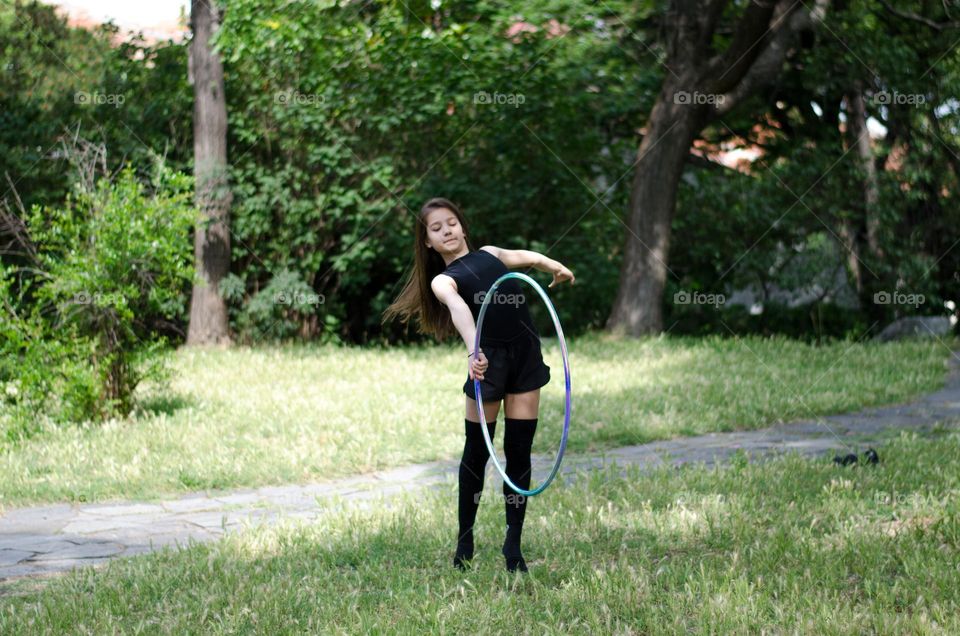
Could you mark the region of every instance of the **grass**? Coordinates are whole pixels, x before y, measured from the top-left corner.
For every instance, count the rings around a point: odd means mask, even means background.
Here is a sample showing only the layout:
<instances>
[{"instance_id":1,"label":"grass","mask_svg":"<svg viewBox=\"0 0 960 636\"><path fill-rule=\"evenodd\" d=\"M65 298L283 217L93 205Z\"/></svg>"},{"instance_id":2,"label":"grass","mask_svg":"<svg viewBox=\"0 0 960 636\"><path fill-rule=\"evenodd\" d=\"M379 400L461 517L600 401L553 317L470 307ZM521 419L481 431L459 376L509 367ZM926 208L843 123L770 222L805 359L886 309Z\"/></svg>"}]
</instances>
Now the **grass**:
<instances>
[{"instance_id":1,"label":"grass","mask_svg":"<svg viewBox=\"0 0 960 636\"><path fill-rule=\"evenodd\" d=\"M0 633L156 633L160 634L293 633L825 633L960 633L960 588L956 584L960 545L960 438L955 421L934 440L906 434L880 448L880 465L840 468L826 458L806 459L794 455L752 464L741 458L723 467L664 468L642 474L632 467L624 477L610 469L583 475L530 500L523 547L531 570L527 575L507 575L498 551L504 514L489 486L480 507L474 570L461 574L450 566L455 535L455 486L404 498L398 506L344 511L309 524L254 529L216 542L110 562L103 570L80 570L46 582L26 581L12 588L0 604Z\"/></svg>"},{"instance_id":2,"label":"grass","mask_svg":"<svg viewBox=\"0 0 960 636\"><path fill-rule=\"evenodd\" d=\"M432 346L387 349L314 347L217 350L181 349L170 355L176 378L167 392L147 385L137 394L142 407L130 418L99 425L49 428L33 439L0 448L0 508L45 502L126 499L154 500L188 491L308 482L418 462L457 457L462 449L465 361L460 347ZM782 338L658 338L618 340L594 334L570 342L574 411L569 451L582 452L708 432L767 427L773 423L905 401L943 385L948 349L938 342L904 342L881 345L844 342L818 347ZM563 417L563 370L557 346L545 338L544 354L554 378L543 390L535 453L555 453Z\"/></svg>"}]
</instances>

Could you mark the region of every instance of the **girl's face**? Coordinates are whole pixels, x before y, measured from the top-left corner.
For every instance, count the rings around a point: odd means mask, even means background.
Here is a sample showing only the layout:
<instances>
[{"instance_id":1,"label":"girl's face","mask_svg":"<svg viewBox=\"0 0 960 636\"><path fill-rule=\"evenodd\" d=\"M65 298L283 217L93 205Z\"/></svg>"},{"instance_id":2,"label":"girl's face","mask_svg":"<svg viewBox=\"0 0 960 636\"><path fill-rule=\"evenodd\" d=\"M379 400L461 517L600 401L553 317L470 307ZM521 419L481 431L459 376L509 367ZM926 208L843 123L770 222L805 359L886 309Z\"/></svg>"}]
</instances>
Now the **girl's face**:
<instances>
[{"instance_id":1,"label":"girl's face","mask_svg":"<svg viewBox=\"0 0 960 636\"><path fill-rule=\"evenodd\" d=\"M438 208L429 212L424 219L427 233L427 245L435 250L440 254L458 254L465 245L465 238L462 227L456 215L451 211L445 208Z\"/></svg>"}]
</instances>

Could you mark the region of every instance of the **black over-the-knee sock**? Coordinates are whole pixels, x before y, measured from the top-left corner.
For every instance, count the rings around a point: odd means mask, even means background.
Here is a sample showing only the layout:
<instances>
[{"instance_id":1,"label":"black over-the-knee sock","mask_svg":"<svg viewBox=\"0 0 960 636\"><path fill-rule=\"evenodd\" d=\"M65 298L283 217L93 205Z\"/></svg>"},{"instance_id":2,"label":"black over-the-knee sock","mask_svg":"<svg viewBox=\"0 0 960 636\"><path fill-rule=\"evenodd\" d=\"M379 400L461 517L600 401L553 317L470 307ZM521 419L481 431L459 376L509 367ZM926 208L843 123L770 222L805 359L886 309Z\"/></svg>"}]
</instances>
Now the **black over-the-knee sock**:
<instances>
[{"instance_id":1,"label":"black over-the-knee sock","mask_svg":"<svg viewBox=\"0 0 960 636\"><path fill-rule=\"evenodd\" d=\"M465 560L472 559L474 550L473 529L483 488L485 472L489 454L483 435L480 423L465 420L465 440L463 453L459 469L458 519L459 525L457 546L454 565L463 570ZM492 440L495 432L496 420L487 423L487 429Z\"/></svg>"},{"instance_id":2,"label":"black over-the-knee sock","mask_svg":"<svg viewBox=\"0 0 960 636\"><path fill-rule=\"evenodd\" d=\"M504 446L507 463L504 471L514 484L523 489L529 489L531 481L531 448L537 425L538 419L505 418ZM528 497L516 493L504 481L503 488L507 529L502 552L506 560L506 566L509 571L528 571L521 552L521 536Z\"/></svg>"}]
</instances>

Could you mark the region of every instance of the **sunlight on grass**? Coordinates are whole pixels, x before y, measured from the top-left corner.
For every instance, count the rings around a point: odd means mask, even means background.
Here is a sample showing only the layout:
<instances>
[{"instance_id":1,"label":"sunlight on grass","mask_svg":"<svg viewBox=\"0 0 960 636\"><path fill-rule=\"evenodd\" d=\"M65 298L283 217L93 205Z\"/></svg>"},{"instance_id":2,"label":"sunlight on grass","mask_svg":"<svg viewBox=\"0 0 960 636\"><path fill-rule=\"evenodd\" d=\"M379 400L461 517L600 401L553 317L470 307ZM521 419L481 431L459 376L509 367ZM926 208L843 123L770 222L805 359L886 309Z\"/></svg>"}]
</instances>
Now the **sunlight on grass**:
<instances>
[{"instance_id":1,"label":"sunlight on grass","mask_svg":"<svg viewBox=\"0 0 960 636\"><path fill-rule=\"evenodd\" d=\"M215 350L180 349L170 356L176 372L169 392L145 385L138 391L141 407L134 417L97 426L52 429L25 443L0 449L0 507L47 501L90 501L120 498L153 499L186 491L306 482L444 458L457 458L462 448L465 366L461 349L450 346L403 347L392 349L307 346L297 347ZM907 342L882 345L841 343L816 347L783 338L656 338L621 340L595 334L570 341L574 408L568 449L572 452L593 451L685 435L763 427L774 423L901 401L940 387L945 376L947 349L939 343ZM556 343L545 337L544 355L553 377L543 390L534 453L555 455L563 420L563 369ZM504 416L501 411L495 443L500 447Z\"/></svg>"}]
</instances>

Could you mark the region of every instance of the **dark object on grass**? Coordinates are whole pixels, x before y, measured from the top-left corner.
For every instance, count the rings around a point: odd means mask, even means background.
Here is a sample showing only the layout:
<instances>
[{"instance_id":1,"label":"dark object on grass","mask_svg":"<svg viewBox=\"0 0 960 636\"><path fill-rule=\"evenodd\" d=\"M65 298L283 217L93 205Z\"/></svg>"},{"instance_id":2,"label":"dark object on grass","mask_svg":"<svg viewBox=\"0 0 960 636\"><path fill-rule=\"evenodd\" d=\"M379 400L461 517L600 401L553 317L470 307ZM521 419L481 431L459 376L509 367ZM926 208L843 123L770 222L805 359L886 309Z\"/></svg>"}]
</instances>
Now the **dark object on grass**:
<instances>
[{"instance_id":1,"label":"dark object on grass","mask_svg":"<svg viewBox=\"0 0 960 636\"><path fill-rule=\"evenodd\" d=\"M839 455L834 457L833 462L841 466L847 466L857 464L859 459L855 453L849 453L843 456ZM879 463L879 457L877 453L874 449L870 448L863 453L865 461L868 464L874 465Z\"/></svg>"},{"instance_id":2,"label":"dark object on grass","mask_svg":"<svg viewBox=\"0 0 960 636\"><path fill-rule=\"evenodd\" d=\"M857 455L853 453L848 454L844 456L838 455L834 457L834 463L843 466L847 466L852 464L856 464L858 460Z\"/></svg>"}]
</instances>

